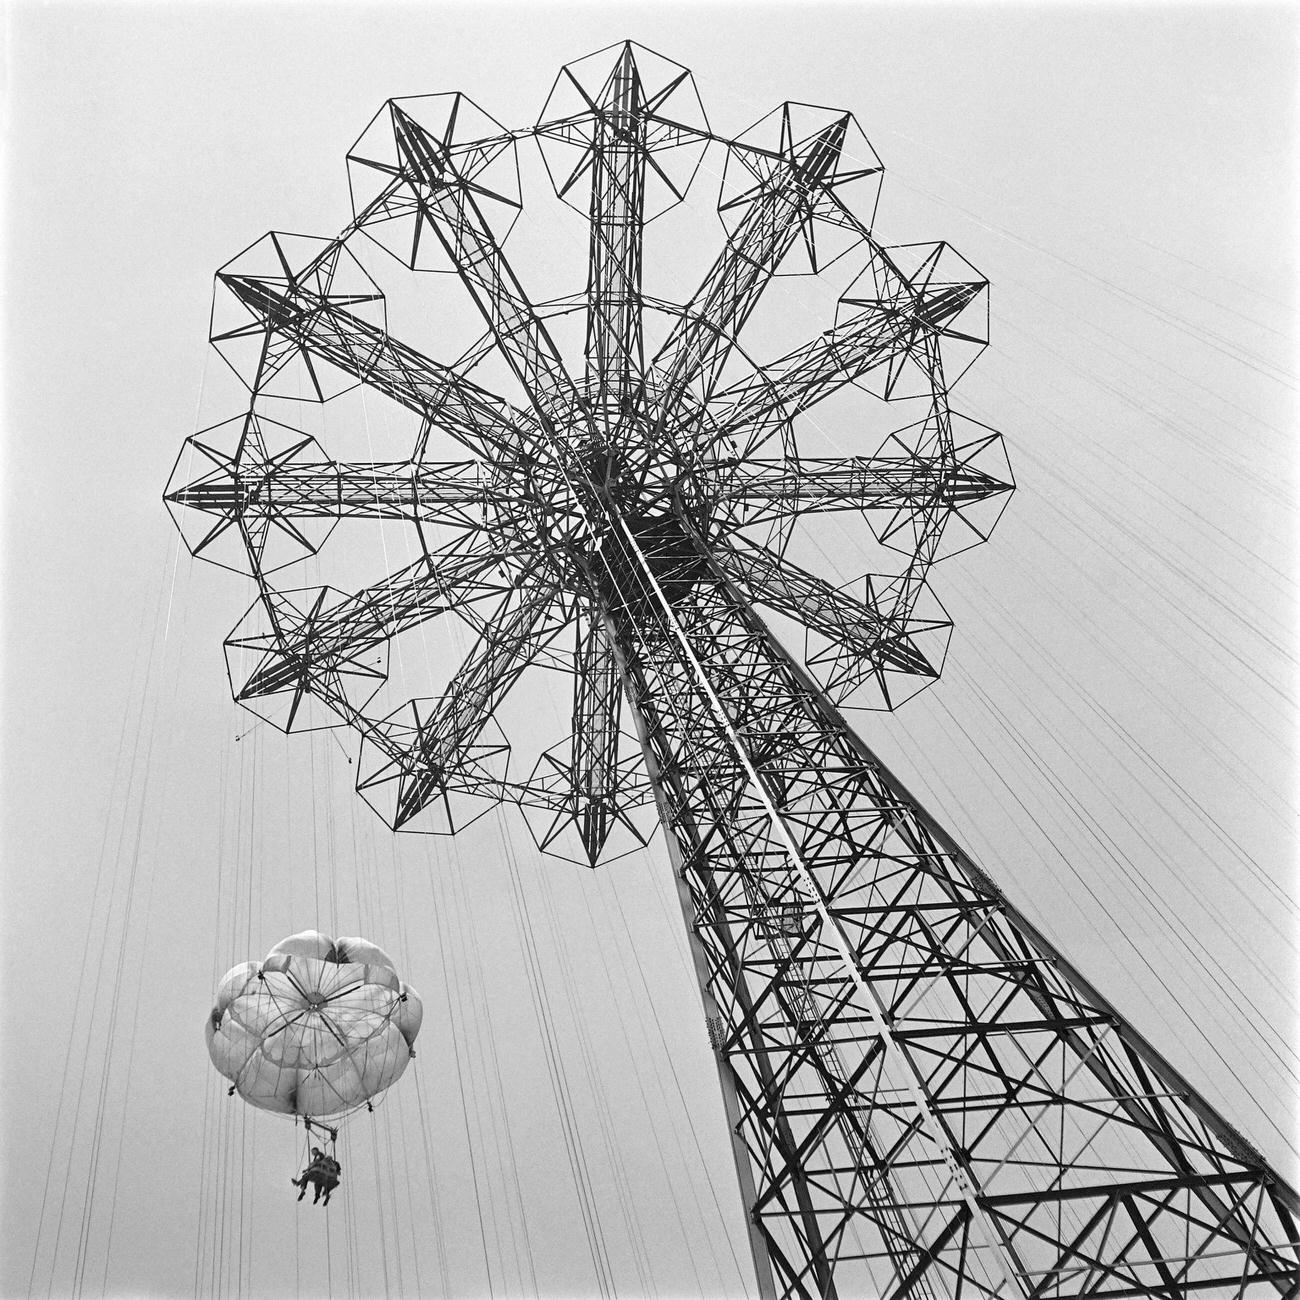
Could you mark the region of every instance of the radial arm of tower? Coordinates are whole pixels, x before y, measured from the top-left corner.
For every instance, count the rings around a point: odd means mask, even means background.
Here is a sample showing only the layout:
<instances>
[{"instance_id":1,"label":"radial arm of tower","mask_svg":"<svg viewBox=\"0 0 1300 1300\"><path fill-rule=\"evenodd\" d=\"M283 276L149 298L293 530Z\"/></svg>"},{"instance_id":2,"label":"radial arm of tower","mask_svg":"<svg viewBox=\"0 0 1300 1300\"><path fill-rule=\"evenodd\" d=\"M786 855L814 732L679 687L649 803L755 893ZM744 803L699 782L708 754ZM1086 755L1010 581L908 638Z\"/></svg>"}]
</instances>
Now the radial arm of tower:
<instances>
[{"instance_id":1,"label":"radial arm of tower","mask_svg":"<svg viewBox=\"0 0 1300 1300\"><path fill-rule=\"evenodd\" d=\"M480 527L486 497L481 466L474 461L428 462L353 463L344 468L333 462L280 462L241 464L231 458L189 483L168 492L165 499L173 504L204 512L232 523L238 519L252 525L264 520L282 525L303 519L395 519L427 524L444 523L460 528Z\"/></svg>"},{"instance_id":2,"label":"radial arm of tower","mask_svg":"<svg viewBox=\"0 0 1300 1300\"><path fill-rule=\"evenodd\" d=\"M537 413L547 423L563 422L581 408L580 396L545 325L534 308L477 203L471 185L459 170L450 150L393 103L391 110L395 142L403 163L403 175L413 191L425 221L434 232Z\"/></svg>"},{"instance_id":3,"label":"radial arm of tower","mask_svg":"<svg viewBox=\"0 0 1300 1300\"><path fill-rule=\"evenodd\" d=\"M577 171L590 169L588 306L585 351L588 395L609 432L616 430L645 374L641 297L645 180L648 161L646 103L638 71L630 51L625 51L613 68L595 108L590 145Z\"/></svg>"},{"instance_id":4,"label":"radial arm of tower","mask_svg":"<svg viewBox=\"0 0 1300 1300\"><path fill-rule=\"evenodd\" d=\"M271 626L268 632L237 637L241 649L265 646L261 661L236 691L237 700L281 691L289 681L300 677L315 683L340 664L455 607L463 612L478 600L501 596L504 590L499 572L504 555L499 548L482 544L424 557L385 580L326 607L328 589L322 589L307 611L283 597L267 603Z\"/></svg>"},{"instance_id":5,"label":"radial arm of tower","mask_svg":"<svg viewBox=\"0 0 1300 1300\"><path fill-rule=\"evenodd\" d=\"M785 166L773 169L766 181L743 196L743 215L724 248L683 310L681 318L655 357L654 366L663 377L663 406L666 419L677 415L688 392L700 406L709 401L735 339L758 302L767 283L809 219L809 210L821 184L835 172L848 123L847 115L832 122L806 142L788 144Z\"/></svg>"},{"instance_id":6,"label":"radial arm of tower","mask_svg":"<svg viewBox=\"0 0 1300 1300\"><path fill-rule=\"evenodd\" d=\"M882 510L887 511L914 511L938 504L950 508L973 504L1011 491L1010 484L970 466L942 466L910 455L878 456L873 457L803 458L794 462L753 460L735 465L728 487L730 499L749 512L749 522L814 512Z\"/></svg>"},{"instance_id":7,"label":"radial arm of tower","mask_svg":"<svg viewBox=\"0 0 1300 1300\"><path fill-rule=\"evenodd\" d=\"M714 400L719 437L763 429L793 419L840 388L878 367L894 369L913 355L927 353L936 334L959 315L984 286L979 284L947 286L932 293L899 290L895 298L864 304L861 311L814 340L765 367L762 373L719 393Z\"/></svg>"},{"instance_id":8,"label":"radial arm of tower","mask_svg":"<svg viewBox=\"0 0 1300 1300\"><path fill-rule=\"evenodd\" d=\"M553 588L543 586L512 591L488 623L452 679L445 694L426 709L415 708L415 724L410 728L400 755L359 784L359 788L372 789L396 782L395 830L411 821L455 779L474 776L472 749L499 704L523 671L570 620L566 600Z\"/></svg>"},{"instance_id":9,"label":"radial arm of tower","mask_svg":"<svg viewBox=\"0 0 1300 1300\"><path fill-rule=\"evenodd\" d=\"M508 403L469 381L452 368L433 361L324 296L303 287L288 289L252 276L220 273L217 280L253 314L255 327L270 341L274 336L289 341L305 358L319 357L436 424L473 453L484 458L516 446L523 419ZM215 335L214 342L221 343L228 335Z\"/></svg>"}]
</instances>

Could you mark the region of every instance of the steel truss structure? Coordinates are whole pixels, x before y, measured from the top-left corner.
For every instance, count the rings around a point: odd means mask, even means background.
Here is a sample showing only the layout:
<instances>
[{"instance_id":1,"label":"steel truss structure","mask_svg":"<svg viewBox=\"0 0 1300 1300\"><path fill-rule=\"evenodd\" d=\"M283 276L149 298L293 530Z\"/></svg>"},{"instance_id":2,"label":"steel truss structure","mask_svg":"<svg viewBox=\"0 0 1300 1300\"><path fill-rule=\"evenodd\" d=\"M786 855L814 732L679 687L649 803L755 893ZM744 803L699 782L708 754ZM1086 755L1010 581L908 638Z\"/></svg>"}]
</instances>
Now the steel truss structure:
<instances>
[{"instance_id":1,"label":"steel truss structure","mask_svg":"<svg viewBox=\"0 0 1300 1300\"><path fill-rule=\"evenodd\" d=\"M834 1297L1289 1296L1300 1294L1295 1194L1005 899L844 722L839 703L892 705L939 673L948 620L926 591L930 568L961 539L982 541L1012 487L998 436L951 411L948 392L968 354L984 343L985 282L945 245L883 247L871 231L881 166L849 114L788 103L735 140L711 132L688 71L628 42L562 69L538 126L508 132L459 94L388 102L348 154L355 219L333 240L270 234L219 272L212 339L252 393L246 412L188 442L166 496L195 553L211 557L232 538L261 595L227 644L236 699L283 726L350 725L362 738L359 790L399 829L454 830L488 802L509 798L527 809L541 848L599 862L644 835L636 810L653 802L677 872L729 1121L761 1295ZM556 195L588 220L586 288L534 302L502 249L521 204L516 146L530 137L539 143ZM439 364L389 332L382 293L362 264L368 240L415 270L444 270L461 282L486 329L452 364ZM684 304L651 295L643 262L647 224L682 199L706 152L722 159L723 248ZM341 464L276 413L355 385L414 414L418 431L408 460ZM318 552L324 533L341 519L402 522L420 541L416 560L355 593L275 586L281 563ZM775 277L799 266L820 281L834 267L856 270L823 334L760 364L739 340ZM812 408L851 385L919 403L924 414L868 455L800 456ZM493 716L537 663L572 674L572 733L518 778ZM861 512L897 569L839 587L794 563L796 525L827 511ZM454 612L474 640L441 696L394 702L387 649L403 635ZM572 323L582 326L579 360L559 342ZM460 445L462 459L436 459L439 438ZM485 378L493 362L516 395Z\"/></svg>"}]
</instances>

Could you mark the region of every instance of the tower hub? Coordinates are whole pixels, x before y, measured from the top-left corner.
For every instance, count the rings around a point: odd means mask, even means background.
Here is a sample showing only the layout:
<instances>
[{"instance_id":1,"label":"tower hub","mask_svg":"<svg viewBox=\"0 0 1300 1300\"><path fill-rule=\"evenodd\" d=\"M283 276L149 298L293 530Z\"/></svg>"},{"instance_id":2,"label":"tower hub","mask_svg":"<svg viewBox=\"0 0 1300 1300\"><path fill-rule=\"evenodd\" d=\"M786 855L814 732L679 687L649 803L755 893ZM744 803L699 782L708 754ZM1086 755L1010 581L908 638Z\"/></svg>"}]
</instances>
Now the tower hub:
<instances>
[{"instance_id":1,"label":"tower hub","mask_svg":"<svg viewBox=\"0 0 1300 1300\"><path fill-rule=\"evenodd\" d=\"M537 420L520 440L520 452L495 462L489 477L490 525L508 550L545 559L568 591L589 591L594 571L608 568L603 559L603 542L616 516L627 521L634 534L663 532L662 521L682 508L699 528L708 525L713 497L707 463L694 452L694 439L682 432L702 425L704 414L680 408L667 418L657 415L652 395L646 392L635 406L628 402L621 412L598 411L549 430Z\"/></svg>"}]
</instances>

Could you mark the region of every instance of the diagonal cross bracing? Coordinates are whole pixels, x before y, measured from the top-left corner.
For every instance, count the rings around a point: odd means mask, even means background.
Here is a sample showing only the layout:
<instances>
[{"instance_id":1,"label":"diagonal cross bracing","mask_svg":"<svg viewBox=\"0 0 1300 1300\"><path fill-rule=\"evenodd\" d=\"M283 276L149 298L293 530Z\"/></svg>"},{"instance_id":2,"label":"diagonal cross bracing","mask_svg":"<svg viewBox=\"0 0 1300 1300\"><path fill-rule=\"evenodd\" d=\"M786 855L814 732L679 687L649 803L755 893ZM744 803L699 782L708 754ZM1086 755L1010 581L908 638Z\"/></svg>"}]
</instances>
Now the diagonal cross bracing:
<instances>
[{"instance_id":1,"label":"diagonal cross bracing","mask_svg":"<svg viewBox=\"0 0 1300 1300\"><path fill-rule=\"evenodd\" d=\"M707 957L710 992L729 1019L722 1064L743 1104L756 1210L784 1294L801 1295L810 1277L795 1220L836 1242L835 1280L867 1292L890 1273L885 1218L854 1190L866 1158L827 1117L851 1103L870 1114L874 1144L890 1180L893 1207L914 1230L915 1263L894 1295L955 1294L991 1296L1165 1294L1173 1277L1178 1293L1220 1287L1235 1276L1237 1295L1283 1295L1300 1282L1291 1194L1204 1104L1185 1101L1185 1085L1040 939L861 744L754 617L746 600L710 560L711 574L651 626L644 617L621 626L622 653L636 665L635 707L664 790L660 799L694 903L696 937ZM1106 1205L1144 1221L1142 1233L1106 1238ZM1246 1188L1257 1202L1248 1213L1223 1188ZM837 1087L827 1049L853 1081ZM778 941L772 937L771 916L788 918ZM798 1206L796 1182L812 1199L811 1209ZM822 1019L810 1030L808 998Z\"/></svg>"}]
</instances>

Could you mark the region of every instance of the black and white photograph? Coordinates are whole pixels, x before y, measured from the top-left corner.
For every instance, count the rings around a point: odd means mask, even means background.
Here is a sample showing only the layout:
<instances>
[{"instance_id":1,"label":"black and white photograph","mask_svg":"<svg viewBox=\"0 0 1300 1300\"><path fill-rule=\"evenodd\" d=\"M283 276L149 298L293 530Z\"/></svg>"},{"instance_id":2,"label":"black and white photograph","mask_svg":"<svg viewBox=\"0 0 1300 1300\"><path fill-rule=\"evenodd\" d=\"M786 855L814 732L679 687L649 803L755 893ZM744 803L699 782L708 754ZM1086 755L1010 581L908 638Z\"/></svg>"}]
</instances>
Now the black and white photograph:
<instances>
[{"instance_id":1,"label":"black and white photograph","mask_svg":"<svg viewBox=\"0 0 1300 1300\"><path fill-rule=\"evenodd\" d=\"M0 1297L148 1300L1121 1300L1277 1300L1300 1295L1300 922L1297 625L1300 8L1292 3L394 3L12 0L1 7L0 439Z\"/></svg>"}]
</instances>

